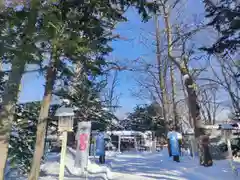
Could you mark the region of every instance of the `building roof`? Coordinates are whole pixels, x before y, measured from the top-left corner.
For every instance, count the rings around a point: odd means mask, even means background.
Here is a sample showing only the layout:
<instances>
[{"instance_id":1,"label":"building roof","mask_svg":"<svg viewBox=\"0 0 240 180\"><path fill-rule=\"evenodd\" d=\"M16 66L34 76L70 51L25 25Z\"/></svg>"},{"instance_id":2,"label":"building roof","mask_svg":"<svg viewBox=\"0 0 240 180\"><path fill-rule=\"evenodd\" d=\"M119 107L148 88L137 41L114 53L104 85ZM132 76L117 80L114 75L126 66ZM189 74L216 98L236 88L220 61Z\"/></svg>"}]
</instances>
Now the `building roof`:
<instances>
[{"instance_id":1,"label":"building roof","mask_svg":"<svg viewBox=\"0 0 240 180\"><path fill-rule=\"evenodd\" d=\"M144 136L145 138L146 134L139 131L107 131L107 134L121 136L132 136L137 135Z\"/></svg>"}]
</instances>

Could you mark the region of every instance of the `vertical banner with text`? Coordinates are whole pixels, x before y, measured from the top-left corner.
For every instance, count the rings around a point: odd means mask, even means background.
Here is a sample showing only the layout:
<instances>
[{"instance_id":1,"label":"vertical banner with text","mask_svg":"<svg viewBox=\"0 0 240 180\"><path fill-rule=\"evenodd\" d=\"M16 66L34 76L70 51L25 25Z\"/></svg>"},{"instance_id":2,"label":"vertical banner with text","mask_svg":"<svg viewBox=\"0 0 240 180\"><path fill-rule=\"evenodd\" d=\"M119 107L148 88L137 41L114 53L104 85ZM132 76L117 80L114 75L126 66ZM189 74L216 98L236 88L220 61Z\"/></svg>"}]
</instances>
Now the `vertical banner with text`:
<instances>
[{"instance_id":1,"label":"vertical banner with text","mask_svg":"<svg viewBox=\"0 0 240 180\"><path fill-rule=\"evenodd\" d=\"M78 125L78 129L76 137L77 144L76 153L75 166L81 168L81 172L83 173L88 164L89 148L90 141L91 127L91 122L89 121L85 121L83 122L79 122Z\"/></svg>"}]
</instances>

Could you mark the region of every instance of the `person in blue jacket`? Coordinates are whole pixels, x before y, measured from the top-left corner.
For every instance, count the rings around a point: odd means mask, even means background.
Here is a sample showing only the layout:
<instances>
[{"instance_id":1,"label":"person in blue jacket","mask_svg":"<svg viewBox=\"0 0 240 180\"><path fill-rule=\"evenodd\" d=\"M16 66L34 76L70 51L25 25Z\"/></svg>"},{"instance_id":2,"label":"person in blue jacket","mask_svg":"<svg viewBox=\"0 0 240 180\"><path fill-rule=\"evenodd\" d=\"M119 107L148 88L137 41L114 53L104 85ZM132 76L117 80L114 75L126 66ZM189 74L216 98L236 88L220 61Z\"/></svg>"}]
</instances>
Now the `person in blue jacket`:
<instances>
[{"instance_id":1,"label":"person in blue jacket","mask_svg":"<svg viewBox=\"0 0 240 180\"><path fill-rule=\"evenodd\" d=\"M167 135L168 141L169 152L169 156L173 156L173 160L177 162L180 162L180 158L179 158L181 153L180 152L180 145L182 137L182 135L174 129L176 129L177 128L172 128Z\"/></svg>"},{"instance_id":2,"label":"person in blue jacket","mask_svg":"<svg viewBox=\"0 0 240 180\"><path fill-rule=\"evenodd\" d=\"M104 132L101 131L101 133L100 131L96 137L96 155L99 156L99 162L102 164L106 163L105 162L105 136Z\"/></svg>"}]
</instances>

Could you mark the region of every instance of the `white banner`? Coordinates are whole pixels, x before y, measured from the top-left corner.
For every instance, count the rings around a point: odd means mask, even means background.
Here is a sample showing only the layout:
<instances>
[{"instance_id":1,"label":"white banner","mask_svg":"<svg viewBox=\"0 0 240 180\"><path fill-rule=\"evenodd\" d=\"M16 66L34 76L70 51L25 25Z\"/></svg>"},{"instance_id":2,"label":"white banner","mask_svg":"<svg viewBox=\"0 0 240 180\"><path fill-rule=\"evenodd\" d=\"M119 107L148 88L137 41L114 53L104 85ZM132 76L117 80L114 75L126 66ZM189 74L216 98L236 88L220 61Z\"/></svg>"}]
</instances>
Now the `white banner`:
<instances>
[{"instance_id":1,"label":"white banner","mask_svg":"<svg viewBox=\"0 0 240 180\"><path fill-rule=\"evenodd\" d=\"M79 122L78 125L78 131L76 137L77 142L76 157L75 162L75 166L81 168L81 172L84 173L86 168L87 168L88 163L89 151L90 140L91 128L91 122Z\"/></svg>"}]
</instances>

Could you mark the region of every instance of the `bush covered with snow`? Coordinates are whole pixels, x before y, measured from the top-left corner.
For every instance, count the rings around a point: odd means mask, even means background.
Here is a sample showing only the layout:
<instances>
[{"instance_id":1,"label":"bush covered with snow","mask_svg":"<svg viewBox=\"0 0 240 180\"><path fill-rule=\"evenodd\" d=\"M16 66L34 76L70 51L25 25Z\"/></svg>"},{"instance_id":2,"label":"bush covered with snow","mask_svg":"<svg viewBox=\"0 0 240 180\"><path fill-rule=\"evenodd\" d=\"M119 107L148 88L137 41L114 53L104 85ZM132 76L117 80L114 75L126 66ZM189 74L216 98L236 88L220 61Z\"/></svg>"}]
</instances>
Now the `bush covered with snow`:
<instances>
[{"instance_id":1,"label":"bush covered with snow","mask_svg":"<svg viewBox=\"0 0 240 180\"><path fill-rule=\"evenodd\" d=\"M29 169L31 164L31 160L32 160L35 141L36 135L36 127L40 104L39 102L34 102L30 103L17 105L16 110L15 116L13 124L12 131L10 138L9 155L9 162L12 168L13 167L17 167L22 173L26 173Z\"/></svg>"},{"instance_id":2,"label":"bush covered with snow","mask_svg":"<svg viewBox=\"0 0 240 180\"><path fill-rule=\"evenodd\" d=\"M19 104L16 107L16 111L13 123L12 130L10 137L10 141L8 159L11 168L17 168L20 174L21 173L26 173L29 171L32 160L33 155L36 136L36 127L37 125L40 108L40 102L29 102L31 103ZM55 105L52 105L50 109L49 116L50 117L52 117L56 110ZM52 122L47 124L50 126L53 126ZM48 119L49 123L51 119L51 118Z\"/></svg>"}]
</instances>

